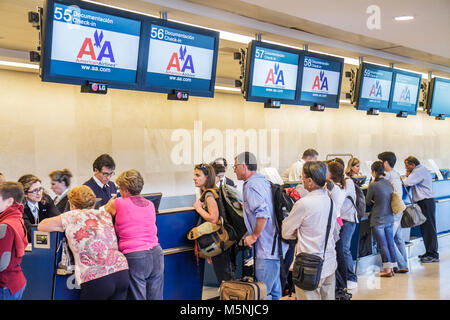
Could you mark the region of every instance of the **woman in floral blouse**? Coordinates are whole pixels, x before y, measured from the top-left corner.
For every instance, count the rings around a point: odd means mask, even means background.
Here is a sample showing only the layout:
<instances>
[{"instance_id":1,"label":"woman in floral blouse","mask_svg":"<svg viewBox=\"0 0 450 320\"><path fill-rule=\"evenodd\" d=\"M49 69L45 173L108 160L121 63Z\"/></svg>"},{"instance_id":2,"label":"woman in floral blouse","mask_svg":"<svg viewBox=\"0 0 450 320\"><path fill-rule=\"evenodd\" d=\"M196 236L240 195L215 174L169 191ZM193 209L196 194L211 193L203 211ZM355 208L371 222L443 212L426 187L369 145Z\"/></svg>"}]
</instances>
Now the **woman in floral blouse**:
<instances>
[{"instance_id":1,"label":"woman in floral blouse","mask_svg":"<svg viewBox=\"0 0 450 320\"><path fill-rule=\"evenodd\" d=\"M79 186L72 189L68 194L69 201L71 210L58 216L44 220L38 225L38 230L50 232L54 231L65 232L70 247L74 255L75 261L75 275L77 282L81 287L80 299L85 300L93 299L98 300L106 299L117 300L125 300L129 283L128 263L125 257L118 249L118 244L111 215L102 210L94 210L96 196L88 186Z\"/></svg>"}]
</instances>

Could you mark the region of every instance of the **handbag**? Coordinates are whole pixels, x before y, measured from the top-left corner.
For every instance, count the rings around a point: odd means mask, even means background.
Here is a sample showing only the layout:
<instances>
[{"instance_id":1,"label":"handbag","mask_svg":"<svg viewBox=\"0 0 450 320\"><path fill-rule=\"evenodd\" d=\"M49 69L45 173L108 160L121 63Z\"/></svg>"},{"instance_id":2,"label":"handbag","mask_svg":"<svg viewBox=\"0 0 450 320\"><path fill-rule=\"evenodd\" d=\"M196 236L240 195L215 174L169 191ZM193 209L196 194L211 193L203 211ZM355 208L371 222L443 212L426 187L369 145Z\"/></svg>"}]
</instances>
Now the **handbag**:
<instances>
[{"instance_id":1,"label":"handbag","mask_svg":"<svg viewBox=\"0 0 450 320\"><path fill-rule=\"evenodd\" d=\"M321 277L322 269L325 258L326 249L330 231L331 226L331 222L333 207L333 202L330 198L331 203L327 226L325 241L324 253L322 258L316 255L302 252L295 257L292 274L292 278L295 285L300 288L307 291L311 291L317 289L319 285Z\"/></svg>"},{"instance_id":2,"label":"handbag","mask_svg":"<svg viewBox=\"0 0 450 320\"><path fill-rule=\"evenodd\" d=\"M403 212L406 208L406 206L403 201L401 196L396 192L392 183L391 182L393 193L392 191L391 200L391 209L394 214L399 214Z\"/></svg>"},{"instance_id":3,"label":"handbag","mask_svg":"<svg viewBox=\"0 0 450 320\"><path fill-rule=\"evenodd\" d=\"M402 228L411 228L422 224L426 221L426 217L424 216L420 207L418 204L413 202L411 197L407 191L407 194L410 200L411 204L407 205L405 210L403 211L403 215L400 223Z\"/></svg>"}]
</instances>

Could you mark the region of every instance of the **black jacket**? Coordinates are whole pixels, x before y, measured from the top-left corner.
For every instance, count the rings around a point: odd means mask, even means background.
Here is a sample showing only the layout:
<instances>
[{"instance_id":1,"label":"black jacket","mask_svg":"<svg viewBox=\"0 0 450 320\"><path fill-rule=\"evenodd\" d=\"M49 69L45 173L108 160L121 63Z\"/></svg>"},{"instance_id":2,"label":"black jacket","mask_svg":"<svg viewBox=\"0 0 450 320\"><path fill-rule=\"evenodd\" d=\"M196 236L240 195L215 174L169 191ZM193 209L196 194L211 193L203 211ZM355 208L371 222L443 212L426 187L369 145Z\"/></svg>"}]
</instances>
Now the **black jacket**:
<instances>
[{"instance_id":1,"label":"black jacket","mask_svg":"<svg viewBox=\"0 0 450 320\"><path fill-rule=\"evenodd\" d=\"M67 211L70 211L70 205L68 199L67 194L55 205L60 213L63 213Z\"/></svg>"},{"instance_id":2,"label":"black jacket","mask_svg":"<svg viewBox=\"0 0 450 320\"><path fill-rule=\"evenodd\" d=\"M38 203L39 209L38 215L39 217L39 222L47 218L53 217L59 215L60 213L56 206L54 204L53 200L48 196L48 200L45 205L40 202ZM31 232L32 226L36 224L35 219L27 202L24 206L23 217L24 222L27 232L28 242L31 242Z\"/></svg>"}]
</instances>

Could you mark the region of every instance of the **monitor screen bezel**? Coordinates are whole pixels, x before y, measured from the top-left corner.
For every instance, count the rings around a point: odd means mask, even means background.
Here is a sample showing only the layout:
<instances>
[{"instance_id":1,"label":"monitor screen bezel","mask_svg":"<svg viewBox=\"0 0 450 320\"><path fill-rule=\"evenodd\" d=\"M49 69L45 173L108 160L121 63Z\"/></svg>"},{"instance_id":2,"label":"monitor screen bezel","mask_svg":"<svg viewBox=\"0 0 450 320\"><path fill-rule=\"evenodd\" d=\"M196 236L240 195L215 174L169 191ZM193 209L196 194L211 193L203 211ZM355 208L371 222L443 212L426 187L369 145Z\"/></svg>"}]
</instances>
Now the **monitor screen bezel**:
<instances>
[{"instance_id":1,"label":"monitor screen bezel","mask_svg":"<svg viewBox=\"0 0 450 320\"><path fill-rule=\"evenodd\" d=\"M303 68L301 64L303 60L302 55L303 57L304 52L303 50L286 47L273 44L261 41L253 40L248 45L246 61L246 70L244 82L244 90L245 92L244 97L246 101L253 102L260 102L264 103L272 101L280 101L282 104L299 105L301 83L302 77ZM269 49L295 54L299 55L297 74L296 91L294 99L283 99L266 97L254 96L252 94L252 88L255 58L255 53L256 47L261 47Z\"/></svg>"},{"instance_id":2,"label":"monitor screen bezel","mask_svg":"<svg viewBox=\"0 0 450 320\"><path fill-rule=\"evenodd\" d=\"M450 106L448 112L448 113L443 114L439 113L437 113L433 110L434 108L434 99L436 91L435 90L436 81L441 81L445 82L450 83L450 79L448 79L437 77L433 77L435 78L432 78L429 84L428 92L427 97L427 102L426 106L427 112L430 116L434 116L436 117L442 115L447 116L445 117L450 117Z\"/></svg>"},{"instance_id":3,"label":"monitor screen bezel","mask_svg":"<svg viewBox=\"0 0 450 320\"><path fill-rule=\"evenodd\" d=\"M323 104L327 108L339 108L340 96L341 94L342 82L344 63L344 59L338 57L306 51L303 54L301 66L302 66L302 78L300 86L300 91L299 104L307 106L313 106L316 104L321 104L323 103L319 103L305 100L301 100L302 86L304 62L307 56L314 57L320 59L327 60L340 63L340 72L338 88L338 93L336 97L336 101L331 104Z\"/></svg>"},{"instance_id":4,"label":"monitor screen bezel","mask_svg":"<svg viewBox=\"0 0 450 320\"><path fill-rule=\"evenodd\" d=\"M184 91L188 92L190 96L208 97L212 98L214 95L216 76L218 55L219 39L219 32L187 25L165 20L153 18L149 18L148 24L146 25L146 29L143 34L143 38L145 38L145 42L142 51L146 53L143 55L144 60L141 68L142 86L142 90L161 93L173 93L174 90ZM210 85L208 90L191 90L184 88L172 88L160 87L153 85L146 84L147 76L148 62L150 46L150 29L152 24L157 24L164 27L176 29L188 32L211 37L214 38L214 49L211 73Z\"/></svg>"},{"instance_id":5,"label":"monitor screen bezel","mask_svg":"<svg viewBox=\"0 0 450 320\"><path fill-rule=\"evenodd\" d=\"M139 86L140 80L139 73L144 53L142 49L144 39L143 34L145 23L140 15L129 12L108 7L94 4L77 0L46 0L44 8L43 30L41 66L41 75L42 81L78 85L86 85L88 81L105 83L111 88L135 90L139 90ZM77 6L81 9L88 10L108 15L111 15L140 22L141 26L136 73L136 81L132 82L128 82L113 80L109 80L94 78L87 78L71 76L51 74L50 70L52 50L53 22L53 15L55 3L70 6Z\"/></svg>"},{"instance_id":6,"label":"monitor screen bezel","mask_svg":"<svg viewBox=\"0 0 450 320\"><path fill-rule=\"evenodd\" d=\"M393 72L391 84L391 91L389 99L388 110L393 113L398 113L402 111L406 111L410 115L416 115L417 113L417 109L419 101L421 87L422 75L420 74L406 71L393 68ZM392 106L393 102L394 104L393 98L396 82L396 75L398 74L405 75L407 76L419 78L419 82L414 110L414 111L399 109L393 109Z\"/></svg>"},{"instance_id":7,"label":"monitor screen bezel","mask_svg":"<svg viewBox=\"0 0 450 320\"><path fill-rule=\"evenodd\" d=\"M389 94L388 102L386 108L374 108L377 109L381 112L389 112L390 95L391 93L392 86L393 68L389 67L382 66L374 64L364 62L359 66L358 71L356 87L355 93L356 91L355 107L357 110L366 111L371 109L373 108L361 107L360 106L360 102L362 86L362 82L363 78L364 70L368 67L375 69L378 69L391 72L392 73L391 80L391 84Z\"/></svg>"}]
</instances>

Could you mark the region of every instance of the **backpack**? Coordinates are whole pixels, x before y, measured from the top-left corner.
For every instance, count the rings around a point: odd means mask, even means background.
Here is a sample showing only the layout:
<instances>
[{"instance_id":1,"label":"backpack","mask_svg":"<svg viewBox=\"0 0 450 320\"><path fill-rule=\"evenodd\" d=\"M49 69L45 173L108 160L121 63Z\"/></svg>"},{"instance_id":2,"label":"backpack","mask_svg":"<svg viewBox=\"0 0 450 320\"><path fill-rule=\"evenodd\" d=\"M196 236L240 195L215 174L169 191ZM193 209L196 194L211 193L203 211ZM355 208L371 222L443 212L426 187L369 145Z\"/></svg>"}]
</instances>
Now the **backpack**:
<instances>
[{"instance_id":1,"label":"backpack","mask_svg":"<svg viewBox=\"0 0 450 320\"><path fill-rule=\"evenodd\" d=\"M357 213L358 220L360 220L364 217L366 210L366 202L364 193L358 184L354 181L352 182L354 182L356 197L356 204L351 197L348 197L354 206L355 206Z\"/></svg>"},{"instance_id":2,"label":"backpack","mask_svg":"<svg viewBox=\"0 0 450 320\"><path fill-rule=\"evenodd\" d=\"M239 191L235 188L227 184L223 184L221 188L219 193L221 205L224 207L220 208L219 206L219 211L223 211L219 214L224 218L224 223L229 226L229 228L233 230L231 237L231 239L236 241L238 243L247 232L247 229L244 222L243 203L242 197Z\"/></svg>"},{"instance_id":3,"label":"backpack","mask_svg":"<svg viewBox=\"0 0 450 320\"><path fill-rule=\"evenodd\" d=\"M214 189L206 189L199 198L204 200L205 195L207 192L211 192L218 204L220 218L218 223L216 224L209 222L205 222L201 223L201 217L199 217L199 222L197 226L193 228L188 232L187 237L190 240L195 240L195 253L197 257L204 258L213 257L222 253L233 245L235 241L231 239L233 231L228 228L227 227L221 214L221 206L219 193Z\"/></svg>"},{"instance_id":4,"label":"backpack","mask_svg":"<svg viewBox=\"0 0 450 320\"><path fill-rule=\"evenodd\" d=\"M280 261L280 275L285 277L285 271L283 267L284 261L282 250L282 241L290 245L294 245L297 240L286 240L282 238L282 224L283 220L287 217L295 204L295 200L287 193L285 188L281 185L273 183L269 181L271 185L272 199L273 203L274 221L275 226L276 230L275 236L273 240L272 255L274 254L276 245L278 242L278 254Z\"/></svg>"}]
</instances>

